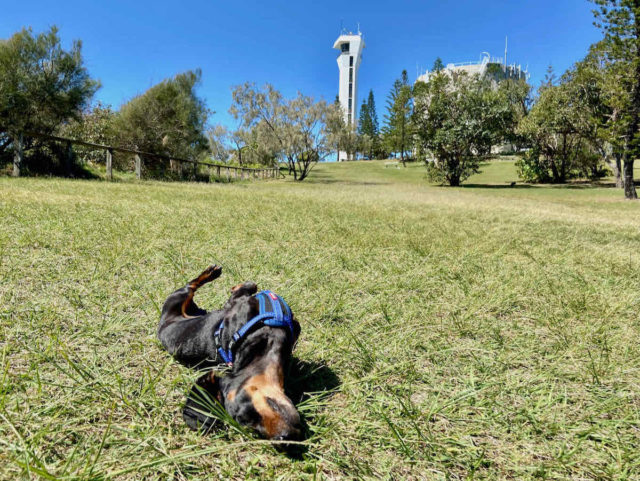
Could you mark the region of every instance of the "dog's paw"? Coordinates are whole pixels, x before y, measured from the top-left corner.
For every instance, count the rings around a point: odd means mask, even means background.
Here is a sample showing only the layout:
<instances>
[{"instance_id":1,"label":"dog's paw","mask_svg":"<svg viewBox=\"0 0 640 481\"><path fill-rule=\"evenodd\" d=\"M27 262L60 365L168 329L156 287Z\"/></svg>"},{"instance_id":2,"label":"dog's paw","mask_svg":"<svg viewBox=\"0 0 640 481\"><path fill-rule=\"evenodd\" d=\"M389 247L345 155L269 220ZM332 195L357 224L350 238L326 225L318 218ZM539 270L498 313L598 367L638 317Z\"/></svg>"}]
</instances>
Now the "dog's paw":
<instances>
[{"instance_id":1,"label":"dog's paw","mask_svg":"<svg viewBox=\"0 0 640 481\"><path fill-rule=\"evenodd\" d=\"M222 266L216 265L214 264L205 269L198 277L190 282L194 287L198 287L203 285L216 279L222 274Z\"/></svg>"}]
</instances>

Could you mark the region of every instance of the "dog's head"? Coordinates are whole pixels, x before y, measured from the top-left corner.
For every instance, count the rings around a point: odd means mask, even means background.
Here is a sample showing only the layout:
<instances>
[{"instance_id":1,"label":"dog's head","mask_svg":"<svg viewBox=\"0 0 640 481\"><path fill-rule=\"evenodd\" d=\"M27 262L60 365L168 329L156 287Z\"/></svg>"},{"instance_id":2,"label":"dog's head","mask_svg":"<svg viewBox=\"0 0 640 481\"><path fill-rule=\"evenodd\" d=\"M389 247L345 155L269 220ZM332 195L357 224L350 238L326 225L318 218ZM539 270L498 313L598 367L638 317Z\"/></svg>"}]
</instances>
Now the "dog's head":
<instances>
[{"instance_id":1,"label":"dog's head","mask_svg":"<svg viewBox=\"0 0 640 481\"><path fill-rule=\"evenodd\" d=\"M225 409L237 422L254 430L267 439L282 441L296 441L302 439L302 429L299 413L284 391L284 370L290 357L293 346L290 336L284 328L261 325L249 333L237 346L234 353L234 362L231 372L222 378L210 373L199 380L200 387L216 398ZM254 296L258 290L254 282L246 282L233 288L229 299L224 306L224 323L225 327L220 340L225 347L233 334L259 313L259 302ZM299 322L293 320L296 337L300 329Z\"/></svg>"}]
</instances>

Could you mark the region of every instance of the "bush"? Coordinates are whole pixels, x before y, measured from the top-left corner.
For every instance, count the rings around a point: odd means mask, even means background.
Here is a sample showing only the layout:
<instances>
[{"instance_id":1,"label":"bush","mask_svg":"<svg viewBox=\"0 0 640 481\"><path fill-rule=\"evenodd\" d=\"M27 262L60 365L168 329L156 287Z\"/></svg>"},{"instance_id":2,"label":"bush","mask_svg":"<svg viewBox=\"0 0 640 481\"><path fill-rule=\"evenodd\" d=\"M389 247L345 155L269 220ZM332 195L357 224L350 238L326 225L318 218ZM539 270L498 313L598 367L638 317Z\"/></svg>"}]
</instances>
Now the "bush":
<instances>
[{"instance_id":1,"label":"bush","mask_svg":"<svg viewBox=\"0 0 640 481\"><path fill-rule=\"evenodd\" d=\"M519 178L525 182L538 183L551 182L551 177L548 172L548 167L540 158L540 153L538 149L532 148L527 151L517 160L515 164Z\"/></svg>"}]
</instances>

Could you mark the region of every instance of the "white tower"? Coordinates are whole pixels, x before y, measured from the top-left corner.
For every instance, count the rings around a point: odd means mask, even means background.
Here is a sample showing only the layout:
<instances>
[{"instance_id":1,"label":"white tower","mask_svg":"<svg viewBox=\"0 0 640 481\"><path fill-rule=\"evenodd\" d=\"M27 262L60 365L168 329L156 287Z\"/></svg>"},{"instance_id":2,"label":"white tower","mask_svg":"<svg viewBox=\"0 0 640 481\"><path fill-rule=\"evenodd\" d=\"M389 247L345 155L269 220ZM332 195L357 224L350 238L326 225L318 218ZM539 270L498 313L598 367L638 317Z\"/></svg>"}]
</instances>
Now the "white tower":
<instances>
[{"instance_id":1,"label":"white tower","mask_svg":"<svg viewBox=\"0 0 640 481\"><path fill-rule=\"evenodd\" d=\"M357 84L358 72L361 61L361 53L365 45L364 41L360 32L356 34L341 34L332 47L341 51L337 59L339 70L339 100L345 115L344 120L347 125L357 126ZM347 160L347 152L340 152L338 156L338 161Z\"/></svg>"}]
</instances>

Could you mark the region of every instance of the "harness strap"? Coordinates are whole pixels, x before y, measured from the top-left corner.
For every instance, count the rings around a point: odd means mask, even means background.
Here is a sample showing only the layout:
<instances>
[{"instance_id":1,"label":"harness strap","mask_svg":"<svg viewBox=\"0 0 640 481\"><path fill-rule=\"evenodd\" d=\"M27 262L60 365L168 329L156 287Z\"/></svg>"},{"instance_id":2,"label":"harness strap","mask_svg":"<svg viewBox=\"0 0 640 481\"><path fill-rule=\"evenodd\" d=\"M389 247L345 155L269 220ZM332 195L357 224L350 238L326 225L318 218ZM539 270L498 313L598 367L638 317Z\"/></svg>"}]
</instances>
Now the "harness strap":
<instances>
[{"instance_id":1,"label":"harness strap","mask_svg":"<svg viewBox=\"0 0 640 481\"><path fill-rule=\"evenodd\" d=\"M220 356L225 363L230 366L233 364L234 356L234 349L238 344L251 330L255 326L260 323L270 327L285 327L290 342L294 345L297 340L293 323L292 312L289 306L281 297L270 291L262 291L255 295L259 302L259 314L250 320L239 329L232 335L227 349L224 349L221 342L221 335L224 328L224 319L214 334L214 338L217 349ZM272 310L267 310L266 302L268 302Z\"/></svg>"}]
</instances>

